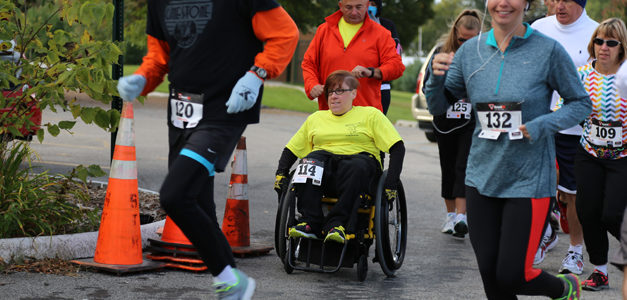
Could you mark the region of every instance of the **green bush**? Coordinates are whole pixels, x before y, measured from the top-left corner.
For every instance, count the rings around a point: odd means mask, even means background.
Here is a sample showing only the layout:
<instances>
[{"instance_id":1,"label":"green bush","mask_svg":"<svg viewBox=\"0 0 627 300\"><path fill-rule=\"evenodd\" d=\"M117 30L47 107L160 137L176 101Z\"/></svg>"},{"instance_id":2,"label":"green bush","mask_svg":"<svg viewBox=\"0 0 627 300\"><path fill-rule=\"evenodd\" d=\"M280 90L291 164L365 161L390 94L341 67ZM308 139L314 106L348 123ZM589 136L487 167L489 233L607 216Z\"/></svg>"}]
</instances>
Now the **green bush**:
<instances>
[{"instance_id":1,"label":"green bush","mask_svg":"<svg viewBox=\"0 0 627 300\"><path fill-rule=\"evenodd\" d=\"M421 67L422 67L422 63L417 59L415 62L407 66L402 76L398 79L393 82L393 88L396 90L414 93L416 89L416 80Z\"/></svg>"},{"instance_id":2,"label":"green bush","mask_svg":"<svg viewBox=\"0 0 627 300\"><path fill-rule=\"evenodd\" d=\"M32 170L31 162L35 155L30 149L27 143L19 141L11 142L0 142L0 238L5 238L73 233L96 230L99 220L99 210L84 207L80 204L88 200L87 188L84 182L80 183L72 180L76 177L85 178L89 175L102 175L102 170L93 167L87 168L80 166L73 170L68 176L52 177L46 172L35 174Z\"/></svg>"}]
</instances>

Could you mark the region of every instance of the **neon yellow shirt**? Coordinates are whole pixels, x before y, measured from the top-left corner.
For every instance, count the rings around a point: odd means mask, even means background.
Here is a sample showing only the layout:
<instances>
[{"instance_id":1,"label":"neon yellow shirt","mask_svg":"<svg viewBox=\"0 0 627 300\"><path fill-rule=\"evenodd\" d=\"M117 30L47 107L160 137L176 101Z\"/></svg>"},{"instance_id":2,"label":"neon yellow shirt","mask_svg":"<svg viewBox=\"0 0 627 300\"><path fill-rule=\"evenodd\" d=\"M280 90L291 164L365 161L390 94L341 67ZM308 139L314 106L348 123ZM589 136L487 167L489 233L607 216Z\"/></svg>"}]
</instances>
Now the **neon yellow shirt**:
<instances>
[{"instance_id":1,"label":"neon yellow shirt","mask_svg":"<svg viewBox=\"0 0 627 300\"><path fill-rule=\"evenodd\" d=\"M323 150L339 155L353 155L362 152L372 153L380 162L380 151L389 152L390 147L402 139L392 124L382 112L375 108L355 106L342 116L334 116L330 110L318 111L309 116L302 126L290 140L286 146L290 150L299 158L303 158L312 151Z\"/></svg>"},{"instance_id":2,"label":"neon yellow shirt","mask_svg":"<svg viewBox=\"0 0 627 300\"><path fill-rule=\"evenodd\" d=\"M351 24L346 22L342 16L338 24L339 31L344 43L344 48L347 48L351 41L363 24L363 22L356 24Z\"/></svg>"}]
</instances>

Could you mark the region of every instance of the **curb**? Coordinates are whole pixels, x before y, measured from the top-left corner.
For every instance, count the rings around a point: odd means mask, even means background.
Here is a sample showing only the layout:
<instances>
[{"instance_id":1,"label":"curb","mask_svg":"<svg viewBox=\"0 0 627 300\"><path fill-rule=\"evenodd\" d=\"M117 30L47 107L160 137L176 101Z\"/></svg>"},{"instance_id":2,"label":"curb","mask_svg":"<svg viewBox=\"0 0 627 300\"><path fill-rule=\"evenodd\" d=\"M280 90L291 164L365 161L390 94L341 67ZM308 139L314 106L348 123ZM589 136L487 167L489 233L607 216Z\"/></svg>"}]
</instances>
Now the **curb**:
<instances>
[{"instance_id":1,"label":"curb","mask_svg":"<svg viewBox=\"0 0 627 300\"><path fill-rule=\"evenodd\" d=\"M38 259L49 258L74 259L93 257L95 252L98 235L98 231L90 232L61 235L16 238L0 239L0 258L7 263L11 263L14 259L26 257ZM156 232L158 228L164 226L165 220L161 220L153 223L141 225L141 232L143 249L147 244L147 238L160 239ZM139 188L144 192L153 193L157 192ZM104 184L106 183L95 181L91 182L98 184Z\"/></svg>"}]
</instances>

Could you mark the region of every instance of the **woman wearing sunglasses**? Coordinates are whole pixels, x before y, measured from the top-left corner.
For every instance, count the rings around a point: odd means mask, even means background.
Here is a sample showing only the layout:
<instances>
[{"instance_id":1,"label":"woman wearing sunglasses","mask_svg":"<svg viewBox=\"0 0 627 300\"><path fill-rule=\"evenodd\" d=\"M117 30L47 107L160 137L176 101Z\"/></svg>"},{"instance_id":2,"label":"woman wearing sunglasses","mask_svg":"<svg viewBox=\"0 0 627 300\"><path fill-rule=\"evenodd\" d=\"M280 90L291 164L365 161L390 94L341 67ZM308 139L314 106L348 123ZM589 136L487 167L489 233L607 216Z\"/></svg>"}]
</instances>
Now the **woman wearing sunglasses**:
<instances>
[{"instance_id":1,"label":"woman wearing sunglasses","mask_svg":"<svg viewBox=\"0 0 627 300\"><path fill-rule=\"evenodd\" d=\"M576 201L577 213L583 229L584 239L590 262L594 265L594 271L582 284L583 289L596 291L608 288L608 232L620 240L620 229L627 200L627 185L625 185L627 174L627 99L621 98L616 87L616 73L625 59L627 48L627 35L624 22L616 17L601 23L594 32L588 46L588 52L593 61L577 70L592 102L592 112L585 121L578 151L575 157L575 173L577 185L577 197Z\"/></svg>"},{"instance_id":2,"label":"woman wearing sunglasses","mask_svg":"<svg viewBox=\"0 0 627 300\"><path fill-rule=\"evenodd\" d=\"M468 99L477 118L466 171L466 189L469 236L475 254L487 299L516 299L516 295L542 295L557 299L578 299L580 295L579 279L573 274L553 275L533 267L533 261L548 219L550 200L556 189L556 177L554 135L558 130L571 127L584 120L592 111L589 97L582 85L573 63L565 49L556 41L534 30L527 24L522 22L524 13L534 0L486 0L486 6L490 15L493 29L477 38L465 42L455 54L438 54L431 65L433 73L426 86L429 109L434 115L445 113L449 105L445 92L453 94L456 99ZM564 98L565 106L552 113L548 109L554 89Z\"/></svg>"},{"instance_id":3,"label":"woman wearing sunglasses","mask_svg":"<svg viewBox=\"0 0 627 300\"><path fill-rule=\"evenodd\" d=\"M440 157L441 177L441 194L446 206L447 213L441 232L460 238L464 238L468 231L466 216L465 179L466 166L471 142L472 133L474 129L475 119L469 102L465 99L457 99L450 94L446 94L450 104L445 114L433 116L433 124ZM450 31L442 39L442 45L435 50L433 57L439 53L455 53L462 44L478 34L481 28L481 13L474 9L466 9L459 14L452 25ZM431 76L430 68L426 69L424 83Z\"/></svg>"},{"instance_id":4,"label":"woman wearing sunglasses","mask_svg":"<svg viewBox=\"0 0 627 300\"><path fill-rule=\"evenodd\" d=\"M404 144L399 134L386 116L379 110L373 107L352 106L360 83L350 72L341 70L332 73L327 77L323 90L327 98L329 109L313 112L284 148L277 168L275 187L279 191L288 184L285 179L290 168L297 158L305 158L309 160L309 168L322 176L315 179L302 178L296 186L298 201L297 206L302 215L298 224L289 230L290 237L310 238L323 237L325 242L333 242L344 243L346 232L354 233L360 193L367 192L372 185L373 180L378 180L381 170L380 150L390 154L388 173L384 185L387 195L395 194L402 166L405 150ZM338 195L338 201L325 217L323 214L321 196L328 191ZM299 168L306 163L301 160Z\"/></svg>"}]
</instances>

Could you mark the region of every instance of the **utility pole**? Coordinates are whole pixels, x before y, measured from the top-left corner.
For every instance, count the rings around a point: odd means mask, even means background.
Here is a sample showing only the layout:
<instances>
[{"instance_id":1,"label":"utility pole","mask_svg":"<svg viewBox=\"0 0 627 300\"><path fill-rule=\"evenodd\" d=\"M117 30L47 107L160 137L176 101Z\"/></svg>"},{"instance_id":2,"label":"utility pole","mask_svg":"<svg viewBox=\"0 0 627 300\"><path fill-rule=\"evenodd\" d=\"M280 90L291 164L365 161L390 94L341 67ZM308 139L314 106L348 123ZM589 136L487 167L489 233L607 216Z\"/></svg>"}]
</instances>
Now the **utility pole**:
<instances>
[{"instance_id":1,"label":"utility pole","mask_svg":"<svg viewBox=\"0 0 627 300\"><path fill-rule=\"evenodd\" d=\"M124 31L124 0L114 0L114 8L113 27L113 34L112 38L113 42L122 42L124 39L123 33ZM118 64L114 64L112 67L112 79L117 80L122 77L123 73L123 55L119 56ZM116 110L121 111L123 102L118 96L114 96L111 104L111 108ZM117 133L117 128L116 131L111 133L110 158L112 160L114 152Z\"/></svg>"}]
</instances>

